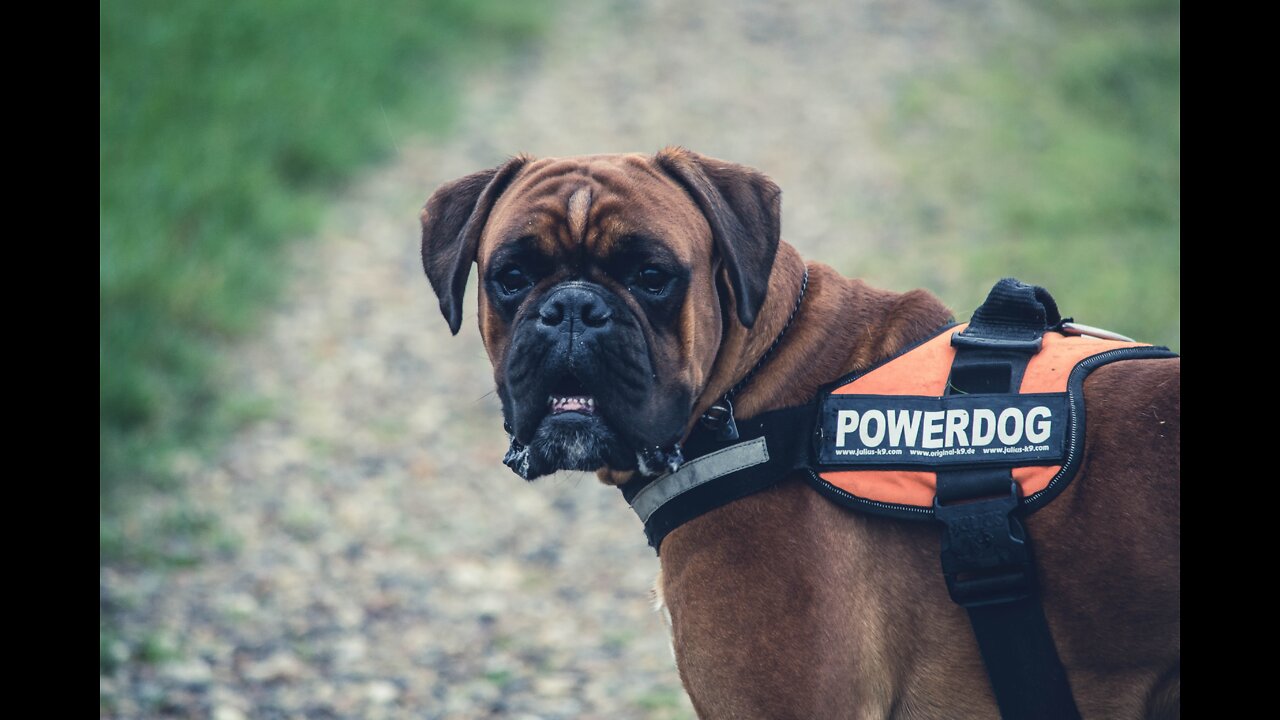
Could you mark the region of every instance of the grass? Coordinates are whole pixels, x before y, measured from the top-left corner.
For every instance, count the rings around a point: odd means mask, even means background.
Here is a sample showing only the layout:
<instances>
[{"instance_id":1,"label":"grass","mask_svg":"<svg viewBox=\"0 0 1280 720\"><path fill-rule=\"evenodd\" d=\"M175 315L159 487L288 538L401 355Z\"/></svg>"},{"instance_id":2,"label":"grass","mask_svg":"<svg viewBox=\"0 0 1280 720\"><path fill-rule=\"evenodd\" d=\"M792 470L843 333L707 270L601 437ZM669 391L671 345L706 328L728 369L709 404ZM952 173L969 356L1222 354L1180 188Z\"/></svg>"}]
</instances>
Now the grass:
<instances>
[{"instance_id":1,"label":"grass","mask_svg":"<svg viewBox=\"0 0 1280 720\"><path fill-rule=\"evenodd\" d=\"M909 257L888 258L870 270L901 283L937 288L963 320L982 300L994 281L1008 274L1050 289L1066 316L1177 349L1180 336L1180 4L1163 0L1057 0L1020 8L1027 17L1014 34L992 43L979 61L912 84L901 95L883 139L906 159L914 206L909 213L914 237L924 239Z\"/></svg>"},{"instance_id":2,"label":"grass","mask_svg":"<svg viewBox=\"0 0 1280 720\"><path fill-rule=\"evenodd\" d=\"M139 487L173 490L174 459L265 410L228 390L217 378L220 353L248 330L279 288L281 251L291 239L307 235L323 217L324 201L357 169L393 149L394 138L445 130L453 113L458 80L473 64L499 54L538 32L545 9L515 0L474 3L463 0L386 0L375 3L315 3L302 0L171 3L158 0L111 0L100 4L100 489L104 557L122 557L131 541L129 521L119 510L135 502ZM204 536L209 529L201 522L181 522L162 530Z\"/></svg>"}]
</instances>

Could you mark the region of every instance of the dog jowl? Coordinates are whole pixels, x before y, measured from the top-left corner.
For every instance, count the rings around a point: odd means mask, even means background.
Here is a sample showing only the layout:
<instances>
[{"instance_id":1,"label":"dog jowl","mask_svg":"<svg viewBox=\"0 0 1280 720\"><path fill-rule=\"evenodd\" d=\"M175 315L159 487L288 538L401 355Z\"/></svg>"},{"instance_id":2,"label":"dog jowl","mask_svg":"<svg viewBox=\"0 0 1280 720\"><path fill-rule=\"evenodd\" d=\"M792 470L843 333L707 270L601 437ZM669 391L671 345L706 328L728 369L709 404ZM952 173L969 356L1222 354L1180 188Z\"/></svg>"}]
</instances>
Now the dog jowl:
<instances>
[{"instance_id":1,"label":"dog jowl","mask_svg":"<svg viewBox=\"0 0 1280 720\"><path fill-rule=\"evenodd\" d=\"M724 321L720 308L725 297L735 298L738 318L749 327L763 297L763 289L776 244L776 185L744 168L705 168L695 154L669 149L655 156L602 156L549 160L518 157L499 167L462 178L437 190L423 210L422 262L453 333L460 329L462 296L473 261L478 266L480 328L492 365L512 448L505 461L527 480L562 469L652 474L679 463L679 442L689 427L721 343ZM716 288L712 256L723 266L728 287Z\"/></svg>"}]
</instances>

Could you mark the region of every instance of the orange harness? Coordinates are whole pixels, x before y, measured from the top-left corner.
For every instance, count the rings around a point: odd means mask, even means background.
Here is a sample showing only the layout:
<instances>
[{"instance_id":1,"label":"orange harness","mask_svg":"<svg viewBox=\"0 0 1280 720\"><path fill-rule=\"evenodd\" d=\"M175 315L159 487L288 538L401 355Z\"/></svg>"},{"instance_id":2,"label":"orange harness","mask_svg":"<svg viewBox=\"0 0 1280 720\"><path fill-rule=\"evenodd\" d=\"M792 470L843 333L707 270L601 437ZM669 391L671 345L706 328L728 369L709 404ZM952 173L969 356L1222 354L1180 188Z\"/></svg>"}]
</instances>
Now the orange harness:
<instances>
[{"instance_id":1,"label":"orange harness","mask_svg":"<svg viewBox=\"0 0 1280 720\"><path fill-rule=\"evenodd\" d=\"M1042 289L1006 279L997 284L968 325L950 326L894 357L826 386L812 402L735 422L729 402L712 427L694 432L683 450L687 461L658 478L638 478L621 487L656 552L665 536L685 522L801 473L820 494L850 509L908 519L937 521L941 526L941 565L950 596L968 613L1003 719L1078 720L1079 714L1040 605L1031 550L1021 519L1058 496L1079 469L1085 436L1084 379L1098 366L1129 359L1177 357L1168 350L1121 338L1093 336L1059 315L1053 299Z\"/></svg>"},{"instance_id":2,"label":"orange harness","mask_svg":"<svg viewBox=\"0 0 1280 720\"><path fill-rule=\"evenodd\" d=\"M938 486L938 466L955 465L1009 467L1027 511L1036 510L1065 487L1076 467L1083 438L1083 398L1069 386L1074 370L1080 380L1102 362L1149 355L1145 352L1114 353L1129 348L1152 348L1149 344L1045 331L1040 350L1028 359L1017 394L982 395L946 394L957 352L951 338L967 328L967 324L949 328L911 349L876 366L836 383L827 396L828 414L820 431L815 483L846 504L866 503L865 509L893 514L932 513ZM838 408L872 407L870 420L855 410ZM836 451L868 453L860 455L837 455ZM1017 399L1036 396L1030 403L1017 403ZM914 429L915 443L905 442ZM1058 440L1047 450L1044 441ZM851 417L860 421L851 430ZM891 443L895 429L899 443ZM866 447L868 439L877 446Z\"/></svg>"}]
</instances>

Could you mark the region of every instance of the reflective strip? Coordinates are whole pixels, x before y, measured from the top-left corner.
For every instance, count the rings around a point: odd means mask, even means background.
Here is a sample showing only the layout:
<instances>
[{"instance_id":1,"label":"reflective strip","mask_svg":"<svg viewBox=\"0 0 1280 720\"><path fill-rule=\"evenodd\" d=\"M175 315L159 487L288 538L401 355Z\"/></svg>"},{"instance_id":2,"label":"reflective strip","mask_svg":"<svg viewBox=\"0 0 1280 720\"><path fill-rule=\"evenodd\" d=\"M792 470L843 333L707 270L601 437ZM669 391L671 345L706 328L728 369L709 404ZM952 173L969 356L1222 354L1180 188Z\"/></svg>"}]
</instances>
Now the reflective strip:
<instances>
[{"instance_id":1,"label":"reflective strip","mask_svg":"<svg viewBox=\"0 0 1280 720\"><path fill-rule=\"evenodd\" d=\"M685 492L702 484L731 473L767 462L769 458L765 436L727 447L683 464L676 472L658 478L639 492L631 502L631 506L643 522L647 522L650 516L663 505Z\"/></svg>"}]
</instances>

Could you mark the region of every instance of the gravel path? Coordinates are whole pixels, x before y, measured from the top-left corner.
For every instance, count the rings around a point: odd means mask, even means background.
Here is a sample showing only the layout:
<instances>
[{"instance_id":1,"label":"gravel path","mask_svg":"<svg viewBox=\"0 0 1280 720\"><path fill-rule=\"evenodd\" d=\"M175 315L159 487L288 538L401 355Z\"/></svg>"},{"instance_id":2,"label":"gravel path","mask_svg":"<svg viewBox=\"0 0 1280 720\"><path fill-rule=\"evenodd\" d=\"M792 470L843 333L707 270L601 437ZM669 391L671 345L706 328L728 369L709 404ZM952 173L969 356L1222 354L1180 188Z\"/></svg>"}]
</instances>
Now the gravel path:
<instances>
[{"instance_id":1,"label":"gravel path","mask_svg":"<svg viewBox=\"0 0 1280 720\"><path fill-rule=\"evenodd\" d=\"M228 541L221 554L181 571L102 569L100 599L122 641L117 653L134 658L100 681L103 717L282 718L670 718L693 717L670 657L665 629L647 597L658 564L621 497L588 475L564 474L527 486L500 464L505 444L487 360L471 320L451 339L419 266L417 209L435 186L521 151L542 155L654 150L671 143L756 166L773 176L786 191L784 236L810 257L824 257L855 273L858 253L892 251L904 190L892 159L878 152L877 131L889 120L894 89L906 78L967 56L974 38L1007 22L1003 4L927 2L797 3L659 0L564 6L545 46L505 68L475 78L454 137L432 144L400 138L401 155L347 192L316 242L300 243L287 298L237 357L234 383L274 401L273 415L239 434L212 464L188 462L185 470L196 505L219 516Z\"/></svg>"}]
</instances>

